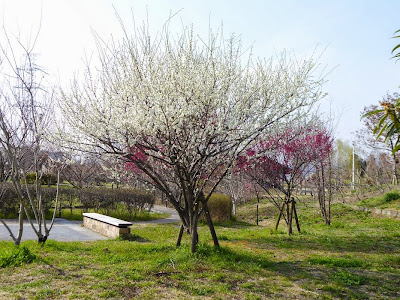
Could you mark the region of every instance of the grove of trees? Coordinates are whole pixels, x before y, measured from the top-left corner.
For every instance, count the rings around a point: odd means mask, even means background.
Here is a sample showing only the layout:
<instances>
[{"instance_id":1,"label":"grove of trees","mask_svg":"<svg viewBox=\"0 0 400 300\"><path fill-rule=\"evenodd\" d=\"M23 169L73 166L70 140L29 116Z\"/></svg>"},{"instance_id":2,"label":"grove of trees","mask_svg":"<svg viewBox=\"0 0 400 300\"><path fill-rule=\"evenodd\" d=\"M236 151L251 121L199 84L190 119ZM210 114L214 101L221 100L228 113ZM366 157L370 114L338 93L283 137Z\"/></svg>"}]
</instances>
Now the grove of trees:
<instances>
[{"instance_id":1,"label":"grove of trees","mask_svg":"<svg viewBox=\"0 0 400 300\"><path fill-rule=\"evenodd\" d=\"M190 27L183 26L179 34L171 34L168 21L162 31L152 37L147 27L135 27L132 36L122 27L124 38L108 42L96 35L97 56L93 65L88 63L82 75L74 78L69 88L50 88L46 81L47 74L35 63L34 42L25 44L4 30L5 44L0 45L1 86L0 91L0 209L18 204L19 230L16 234L0 219L17 246L22 239L24 218L29 221L40 243L44 243L50 234L60 199L68 203L71 210L77 197L83 206L106 211L117 202L125 204L125 209L132 215L135 211L154 204L156 194L137 190L113 190L123 184L131 183L131 187L151 189L164 196L179 214L182 223L176 244L180 245L184 232L190 235L191 251L195 252L199 242L198 231L199 218L204 215L215 246L219 243L208 204L211 196L220 191L231 196L235 215L238 202L247 200L250 196L267 197L280 211L276 226L284 219L291 235L293 217L300 231L295 204L301 193L311 192L318 202L323 220L329 225L331 221L331 204L335 195L344 195L344 187L351 187L352 164L356 169L359 186L388 184L383 174L391 163L391 179L397 184L398 177L396 152L399 148L398 94L388 95L382 104L383 110L373 105L364 109L364 131L359 133L359 143L386 153L363 160L361 156L352 154L352 147L339 140L335 142L332 130L316 113L315 104L324 97L322 87L325 80L314 57L299 59L286 53L270 59L254 58L250 50L243 49L241 39L234 35L225 38L221 29L202 38ZM52 204L55 209L49 224L44 215ZM59 182L67 180L72 189L60 190ZM93 188L105 182L113 184L109 189ZM220 202L226 202L225 196L218 196ZM57 115L53 105L57 98ZM370 132L378 134L377 141ZM41 187L45 181L49 188Z\"/></svg>"}]
</instances>

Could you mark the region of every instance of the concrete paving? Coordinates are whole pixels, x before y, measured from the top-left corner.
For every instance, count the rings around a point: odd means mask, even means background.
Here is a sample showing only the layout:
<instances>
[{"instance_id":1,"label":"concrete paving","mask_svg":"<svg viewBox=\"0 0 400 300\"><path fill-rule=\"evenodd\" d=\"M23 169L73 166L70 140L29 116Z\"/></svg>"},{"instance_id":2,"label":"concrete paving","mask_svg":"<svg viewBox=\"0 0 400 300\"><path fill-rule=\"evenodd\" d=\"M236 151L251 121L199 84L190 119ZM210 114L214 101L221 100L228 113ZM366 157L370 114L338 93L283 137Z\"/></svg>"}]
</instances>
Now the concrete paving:
<instances>
[{"instance_id":1,"label":"concrete paving","mask_svg":"<svg viewBox=\"0 0 400 300\"><path fill-rule=\"evenodd\" d=\"M88 241L103 240L107 240L108 238L102 235L92 231L82 226L82 221L69 221L61 218L57 218L54 223L53 227L50 232L49 239L60 241ZM37 237L30 224L25 220L23 230L22 241L29 240L37 240ZM0 223L0 240L6 240L13 241L8 231L2 223ZM19 226L17 220L5 220L5 222L10 228L13 233L17 234Z\"/></svg>"},{"instance_id":2,"label":"concrete paving","mask_svg":"<svg viewBox=\"0 0 400 300\"><path fill-rule=\"evenodd\" d=\"M109 238L83 227L82 221L71 221L60 218L56 218L52 229L50 232L49 239L60 241L84 241L107 240ZM159 205L155 205L152 210L155 212L162 212L170 214L169 218L149 221L139 221L131 222L135 225L142 224L164 224L181 222L178 213L173 209ZM24 221L24 226L22 241L27 240L37 240L37 237L28 221ZM12 241L12 239L4 225L0 221L0 240L7 240ZM17 220L4 220L14 234L17 234L19 226Z\"/></svg>"},{"instance_id":3,"label":"concrete paving","mask_svg":"<svg viewBox=\"0 0 400 300\"><path fill-rule=\"evenodd\" d=\"M136 224L161 224L176 223L180 222L180 218L178 213L177 213L175 209L170 208L160 205L154 205L152 209L153 212L166 213L170 214L169 218L155 220L147 221L134 221L131 223Z\"/></svg>"}]
</instances>

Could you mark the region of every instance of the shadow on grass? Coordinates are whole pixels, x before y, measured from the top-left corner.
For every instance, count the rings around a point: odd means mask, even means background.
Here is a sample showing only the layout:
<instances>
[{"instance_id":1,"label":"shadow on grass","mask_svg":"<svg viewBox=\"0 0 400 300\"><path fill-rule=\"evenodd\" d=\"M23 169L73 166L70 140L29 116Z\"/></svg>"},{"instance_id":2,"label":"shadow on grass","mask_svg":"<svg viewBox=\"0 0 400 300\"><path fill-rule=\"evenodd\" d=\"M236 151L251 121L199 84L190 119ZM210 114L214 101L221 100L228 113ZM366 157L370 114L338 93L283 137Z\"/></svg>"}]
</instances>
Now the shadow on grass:
<instances>
[{"instance_id":1,"label":"shadow on grass","mask_svg":"<svg viewBox=\"0 0 400 300\"><path fill-rule=\"evenodd\" d=\"M371 234L369 235L359 235L350 237L344 236L316 236L305 234L300 234L292 237L279 235L275 236L273 235L264 237L244 239L240 238L238 240L244 240L248 242L257 244L261 248L272 249L270 248L283 249L293 249L306 251L309 250L314 250L336 252L340 253L345 252L358 252L367 253L388 254L400 251L400 239L395 236L391 237ZM236 240L231 237L229 240L233 242Z\"/></svg>"},{"instance_id":2,"label":"shadow on grass","mask_svg":"<svg viewBox=\"0 0 400 300\"><path fill-rule=\"evenodd\" d=\"M274 262L267 258L250 252L231 249L227 247L215 248L209 245L201 244L198 249L198 251L194 256L211 261L222 269L229 269L233 272L240 272L244 274L249 278L254 277L270 277L282 276L286 278L295 285L299 285L303 288L314 293L329 295L334 297L355 298L363 299L379 297L383 295L387 297L400 297L400 291L396 285L400 280L400 273L395 271L369 270L365 268L364 264L356 263L350 259L346 260L321 262L314 263L313 261Z\"/></svg>"},{"instance_id":3,"label":"shadow on grass","mask_svg":"<svg viewBox=\"0 0 400 300\"><path fill-rule=\"evenodd\" d=\"M279 274L286 277L293 282L300 283L302 287L311 291L316 291L320 294L328 294L334 297L358 299L368 299L379 298L383 296L391 298L396 298L400 296L400 292L398 288L398 282L400 282L400 274L396 272L369 270L363 268L345 267L335 267L322 265L306 264L306 262L279 262L272 265L270 269Z\"/></svg>"},{"instance_id":4,"label":"shadow on grass","mask_svg":"<svg viewBox=\"0 0 400 300\"><path fill-rule=\"evenodd\" d=\"M233 228L238 229L242 228L255 227L256 225L244 221L234 220L236 219L232 219L227 221L221 222L214 222L214 226L218 227ZM205 223L204 223L205 225L207 224Z\"/></svg>"},{"instance_id":5,"label":"shadow on grass","mask_svg":"<svg viewBox=\"0 0 400 300\"><path fill-rule=\"evenodd\" d=\"M151 241L136 234L131 234L127 237L121 236L117 238L117 240L126 241L132 241L142 243L152 242Z\"/></svg>"}]
</instances>

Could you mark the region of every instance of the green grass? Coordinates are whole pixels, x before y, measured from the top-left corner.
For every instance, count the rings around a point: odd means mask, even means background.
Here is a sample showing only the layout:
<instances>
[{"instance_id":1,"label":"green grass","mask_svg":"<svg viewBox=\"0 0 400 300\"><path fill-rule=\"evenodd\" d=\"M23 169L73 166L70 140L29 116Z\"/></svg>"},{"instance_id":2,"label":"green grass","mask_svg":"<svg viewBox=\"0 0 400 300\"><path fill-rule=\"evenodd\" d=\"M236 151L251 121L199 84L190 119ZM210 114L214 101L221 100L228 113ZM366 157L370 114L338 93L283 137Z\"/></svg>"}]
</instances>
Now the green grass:
<instances>
[{"instance_id":1,"label":"green grass","mask_svg":"<svg viewBox=\"0 0 400 300\"><path fill-rule=\"evenodd\" d=\"M366 199L362 200L355 204L359 205L357 206L362 206L372 208L389 209L400 210L400 194L398 190L394 190L392 191L387 193L383 195Z\"/></svg>"},{"instance_id":2,"label":"green grass","mask_svg":"<svg viewBox=\"0 0 400 300\"><path fill-rule=\"evenodd\" d=\"M298 210L302 231L289 237L283 222L276 233L268 223L264 226L257 226L243 222L229 222L215 226L222 247L218 249L213 247L208 229L204 224L199 227L200 244L197 253L190 254L189 237L185 235L180 249L174 246L179 227L173 224L137 226L132 229L133 241L114 240L91 242L58 242L50 240L42 248L32 241L22 243L37 258L31 262L23 262L18 266L0 268L0 298L55 299L201 299L258 299L273 298L290 299L301 298L305 299L320 298L324 299L347 298L352 299L399 298L400 266L400 220L378 218L369 213L354 210L338 203L333 206L333 225L328 226L323 223L312 202L299 203ZM0 251L11 251L15 247L9 242L0 242ZM263 216L273 225L275 216L272 212ZM247 207L238 207L243 210L254 211Z\"/></svg>"}]
</instances>

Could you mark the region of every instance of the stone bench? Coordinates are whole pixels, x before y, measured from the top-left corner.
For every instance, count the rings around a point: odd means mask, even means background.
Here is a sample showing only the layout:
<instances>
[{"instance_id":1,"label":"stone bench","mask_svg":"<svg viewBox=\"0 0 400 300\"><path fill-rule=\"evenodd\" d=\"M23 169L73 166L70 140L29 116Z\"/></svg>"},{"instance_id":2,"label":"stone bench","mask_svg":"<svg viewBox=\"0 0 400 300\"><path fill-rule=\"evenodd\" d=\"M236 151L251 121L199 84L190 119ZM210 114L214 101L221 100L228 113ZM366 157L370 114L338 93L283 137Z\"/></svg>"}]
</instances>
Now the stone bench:
<instances>
[{"instance_id":1,"label":"stone bench","mask_svg":"<svg viewBox=\"0 0 400 300\"><path fill-rule=\"evenodd\" d=\"M133 225L132 223L104 215L96 213L83 213L83 225L89 229L104 235L111 238L116 238L120 236L127 238L130 236L130 230L129 226Z\"/></svg>"}]
</instances>

